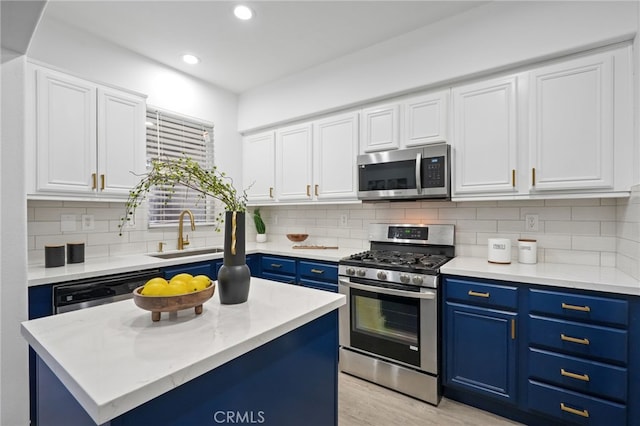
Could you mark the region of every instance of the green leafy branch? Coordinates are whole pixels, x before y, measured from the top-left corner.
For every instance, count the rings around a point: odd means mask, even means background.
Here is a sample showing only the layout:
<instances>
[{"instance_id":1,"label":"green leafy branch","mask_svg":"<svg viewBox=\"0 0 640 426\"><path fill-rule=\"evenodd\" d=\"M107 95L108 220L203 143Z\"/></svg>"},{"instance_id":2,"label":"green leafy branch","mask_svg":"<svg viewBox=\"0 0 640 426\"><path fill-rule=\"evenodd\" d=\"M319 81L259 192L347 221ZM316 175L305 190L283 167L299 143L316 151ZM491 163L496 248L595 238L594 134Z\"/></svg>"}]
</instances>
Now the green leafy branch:
<instances>
[{"instance_id":1,"label":"green leafy branch","mask_svg":"<svg viewBox=\"0 0 640 426\"><path fill-rule=\"evenodd\" d=\"M261 209L257 208L254 210L253 217L255 226L258 234L265 234L266 232L266 227L264 222L261 216L260 210Z\"/></svg>"},{"instance_id":2,"label":"green leafy branch","mask_svg":"<svg viewBox=\"0 0 640 426\"><path fill-rule=\"evenodd\" d=\"M203 168L199 163L185 156L177 159L152 160L150 171L142 176L141 180L129 193L125 209L125 215L121 220L119 227L121 236L125 222L131 220L136 210L147 197L154 187L158 186L164 188L170 197L174 193L176 185L181 185L197 192L199 198L204 199L210 197L219 201L225 206L225 210L229 211L246 212L247 195L245 190L240 196L234 187L232 179L215 167L209 170ZM223 214L219 212L216 222L222 222Z\"/></svg>"}]
</instances>

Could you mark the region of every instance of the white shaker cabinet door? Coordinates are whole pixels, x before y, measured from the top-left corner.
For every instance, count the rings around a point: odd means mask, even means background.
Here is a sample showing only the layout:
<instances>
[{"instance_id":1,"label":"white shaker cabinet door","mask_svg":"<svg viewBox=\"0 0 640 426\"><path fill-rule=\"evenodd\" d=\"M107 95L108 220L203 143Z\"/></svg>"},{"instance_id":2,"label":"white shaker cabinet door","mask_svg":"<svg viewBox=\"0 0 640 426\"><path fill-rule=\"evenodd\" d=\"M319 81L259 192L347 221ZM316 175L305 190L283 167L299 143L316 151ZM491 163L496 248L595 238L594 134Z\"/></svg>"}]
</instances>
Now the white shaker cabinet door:
<instances>
[{"instance_id":1,"label":"white shaker cabinet door","mask_svg":"<svg viewBox=\"0 0 640 426\"><path fill-rule=\"evenodd\" d=\"M614 136L613 123L614 119L613 96L614 85L613 72L613 58L611 53L604 53L535 69L530 73L530 148L529 153L532 189L536 191L599 188L613 188Z\"/></svg>"},{"instance_id":2,"label":"white shaker cabinet door","mask_svg":"<svg viewBox=\"0 0 640 426\"><path fill-rule=\"evenodd\" d=\"M400 113L400 104L386 104L371 107L362 110L361 143L360 152L364 153L395 149L400 147L399 127Z\"/></svg>"},{"instance_id":3,"label":"white shaker cabinet door","mask_svg":"<svg viewBox=\"0 0 640 426\"><path fill-rule=\"evenodd\" d=\"M278 129L276 135L276 188L278 201L311 201L313 196L312 189L312 125L308 123L300 125L295 125Z\"/></svg>"},{"instance_id":4,"label":"white shaker cabinet door","mask_svg":"<svg viewBox=\"0 0 640 426\"><path fill-rule=\"evenodd\" d=\"M316 200L334 200L357 199L357 177L356 160L358 149L358 112L353 112L320 120L314 123L315 134L313 143L314 149L313 160L314 180L314 196Z\"/></svg>"},{"instance_id":5,"label":"white shaker cabinet door","mask_svg":"<svg viewBox=\"0 0 640 426\"><path fill-rule=\"evenodd\" d=\"M454 181L453 196L470 194L510 194L517 191L516 178L518 156L517 151L517 76L510 76L452 88L453 106L453 133L451 142L454 152Z\"/></svg>"},{"instance_id":6,"label":"white shaker cabinet door","mask_svg":"<svg viewBox=\"0 0 640 426\"><path fill-rule=\"evenodd\" d=\"M407 99L403 102L404 118L404 126L403 139L405 147L411 147L433 143L443 142L447 141L447 123L449 91L445 90Z\"/></svg>"},{"instance_id":7,"label":"white shaker cabinet door","mask_svg":"<svg viewBox=\"0 0 640 426\"><path fill-rule=\"evenodd\" d=\"M94 193L94 178L96 170L96 90L95 85L80 79L50 70L38 69L36 73L36 170L36 190L46 192L71 193Z\"/></svg>"},{"instance_id":8,"label":"white shaker cabinet door","mask_svg":"<svg viewBox=\"0 0 640 426\"><path fill-rule=\"evenodd\" d=\"M113 89L98 88L98 194L127 195L140 179L140 174L145 172L145 120L146 106L145 99Z\"/></svg>"},{"instance_id":9,"label":"white shaker cabinet door","mask_svg":"<svg viewBox=\"0 0 640 426\"><path fill-rule=\"evenodd\" d=\"M275 201L275 135L273 131L269 131L245 137L243 141L243 184L247 191L247 197L249 202L268 202Z\"/></svg>"}]
</instances>

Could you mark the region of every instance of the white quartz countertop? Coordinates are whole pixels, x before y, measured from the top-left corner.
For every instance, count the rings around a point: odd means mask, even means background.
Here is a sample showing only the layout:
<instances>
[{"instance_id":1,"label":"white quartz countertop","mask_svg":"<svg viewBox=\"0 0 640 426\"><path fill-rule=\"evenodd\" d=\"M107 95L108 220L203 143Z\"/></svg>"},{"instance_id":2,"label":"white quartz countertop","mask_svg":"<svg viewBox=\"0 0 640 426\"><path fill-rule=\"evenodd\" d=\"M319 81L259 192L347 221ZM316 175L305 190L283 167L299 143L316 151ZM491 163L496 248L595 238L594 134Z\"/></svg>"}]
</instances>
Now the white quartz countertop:
<instances>
[{"instance_id":1,"label":"white quartz countertop","mask_svg":"<svg viewBox=\"0 0 640 426\"><path fill-rule=\"evenodd\" d=\"M546 263L528 264L522 264L517 261L510 264L501 264L489 263L485 258L467 257L456 257L441 267L441 273L446 274L510 281L551 286L629 295L640 295L640 282L632 277L615 268L595 266Z\"/></svg>"},{"instance_id":2,"label":"white quartz countertop","mask_svg":"<svg viewBox=\"0 0 640 426\"><path fill-rule=\"evenodd\" d=\"M196 316L193 309L184 310L172 315L163 312L160 322L152 322L150 312L140 309L130 300L23 322L21 331L26 340L69 390L97 424L102 424L251 350L338 308L345 303L345 296L339 294L252 278L249 297L246 303L234 305L220 305L217 293L204 306L203 314Z\"/></svg>"},{"instance_id":3,"label":"white quartz countertop","mask_svg":"<svg viewBox=\"0 0 640 426\"><path fill-rule=\"evenodd\" d=\"M59 267L45 268L44 264L30 265L28 269L28 286L43 285L88 278L104 275L115 274L197 262L223 258L223 253L203 254L170 259L163 259L152 257L154 253L142 254L116 256L101 258L87 258L84 263L70 264ZM292 244L262 243L246 243L246 254L259 253L311 259L323 261L337 262L342 258L363 250L355 248L323 249L294 249ZM201 250L202 247L186 250L184 252Z\"/></svg>"}]
</instances>

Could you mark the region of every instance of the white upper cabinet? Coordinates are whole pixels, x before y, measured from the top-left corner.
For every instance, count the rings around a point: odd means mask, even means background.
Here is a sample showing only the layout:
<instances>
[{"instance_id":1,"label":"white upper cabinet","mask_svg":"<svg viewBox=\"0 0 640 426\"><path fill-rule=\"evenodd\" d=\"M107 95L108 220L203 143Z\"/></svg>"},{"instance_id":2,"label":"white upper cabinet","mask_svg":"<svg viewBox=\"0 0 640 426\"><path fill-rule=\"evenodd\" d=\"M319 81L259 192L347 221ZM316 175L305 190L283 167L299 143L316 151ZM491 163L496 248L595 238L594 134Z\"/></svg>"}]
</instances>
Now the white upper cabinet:
<instances>
[{"instance_id":1,"label":"white upper cabinet","mask_svg":"<svg viewBox=\"0 0 640 426\"><path fill-rule=\"evenodd\" d=\"M362 110L360 153L365 153L386 150L398 149L400 146L400 106L397 102L392 104L377 105Z\"/></svg>"},{"instance_id":2,"label":"white upper cabinet","mask_svg":"<svg viewBox=\"0 0 640 426\"><path fill-rule=\"evenodd\" d=\"M447 140L447 117L449 94L449 90L444 90L406 99L402 104L402 108L404 116L404 123L402 141L402 145L406 147L411 147L433 143L444 142Z\"/></svg>"},{"instance_id":3,"label":"white upper cabinet","mask_svg":"<svg viewBox=\"0 0 640 426\"><path fill-rule=\"evenodd\" d=\"M103 194L117 194L127 196L140 179L139 175L145 171L146 158L145 145L145 125L146 105L144 100L132 95L108 88L98 88L98 157L98 190Z\"/></svg>"},{"instance_id":4,"label":"white upper cabinet","mask_svg":"<svg viewBox=\"0 0 640 426\"><path fill-rule=\"evenodd\" d=\"M313 196L312 191L312 127L310 123L300 124L278 129L276 133L276 196L279 201L302 201L311 200Z\"/></svg>"},{"instance_id":5,"label":"white upper cabinet","mask_svg":"<svg viewBox=\"0 0 640 426\"><path fill-rule=\"evenodd\" d=\"M314 138L313 142L314 150L313 156L314 196L315 200L337 200L348 199L355 200L357 196L357 173L355 160L358 153L358 112L353 112L331 117L314 122Z\"/></svg>"},{"instance_id":6,"label":"white upper cabinet","mask_svg":"<svg viewBox=\"0 0 640 426\"><path fill-rule=\"evenodd\" d=\"M275 155L276 151L274 130L245 137L243 140L243 183L247 191L247 197L249 202L270 202L275 201Z\"/></svg>"},{"instance_id":7,"label":"white upper cabinet","mask_svg":"<svg viewBox=\"0 0 640 426\"><path fill-rule=\"evenodd\" d=\"M487 80L452 88L453 117L451 142L454 152L454 183L452 197L455 202L470 199L502 199L628 196L633 182L633 115L631 49L629 45L578 56L535 67L515 75Z\"/></svg>"},{"instance_id":8,"label":"white upper cabinet","mask_svg":"<svg viewBox=\"0 0 640 426\"><path fill-rule=\"evenodd\" d=\"M472 193L512 193L516 191L516 178L518 141L517 136L517 76L510 76L452 88L453 106L452 146L454 153L454 177L453 196Z\"/></svg>"},{"instance_id":9,"label":"white upper cabinet","mask_svg":"<svg viewBox=\"0 0 640 426\"><path fill-rule=\"evenodd\" d=\"M134 173L141 174L145 169L145 98L139 95L103 86L56 71L41 67L34 67L35 90L33 100L35 132L27 131L33 141L27 151L35 158L34 177L30 177L29 196L33 198L39 197L116 199L125 198L138 180Z\"/></svg>"},{"instance_id":10,"label":"white upper cabinet","mask_svg":"<svg viewBox=\"0 0 640 426\"><path fill-rule=\"evenodd\" d=\"M614 188L614 61L612 53L602 53L536 69L530 72L530 121L529 160L532 177L532 189L536 191L553 190Z\"/></svg>"}]
</instances>

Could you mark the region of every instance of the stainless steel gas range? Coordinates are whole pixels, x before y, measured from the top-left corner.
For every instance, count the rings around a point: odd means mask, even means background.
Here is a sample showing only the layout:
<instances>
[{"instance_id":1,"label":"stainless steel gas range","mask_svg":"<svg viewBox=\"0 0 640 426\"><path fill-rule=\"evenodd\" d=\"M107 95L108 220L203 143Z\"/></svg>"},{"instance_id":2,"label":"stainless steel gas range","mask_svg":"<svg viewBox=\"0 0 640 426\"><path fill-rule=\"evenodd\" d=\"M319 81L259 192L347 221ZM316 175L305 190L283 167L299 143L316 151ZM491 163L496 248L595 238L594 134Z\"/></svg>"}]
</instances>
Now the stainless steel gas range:
<instances>
[{"instance_id":1,"label":"stainless steel gas range","mask_svg":"<svg viewBox=\"0 0 640 426\"><path fill-rule=\"evenodd\" d=\"M439 267L454 257L454 225L371 224L369 228L370 250L344 258L339 263L339 291L347 296L347 304L340 309L340 369L344 372L354 375L437 405L440 399L438 285L439 287Z\"/></svg>"}]
</instances>

